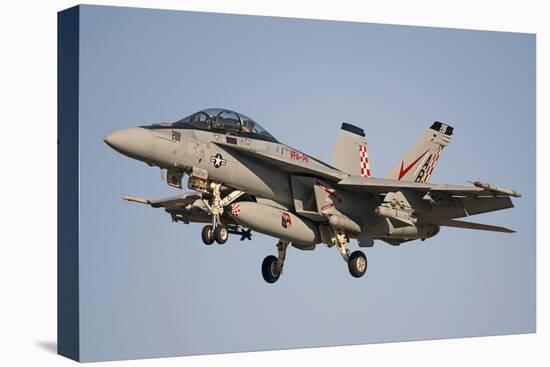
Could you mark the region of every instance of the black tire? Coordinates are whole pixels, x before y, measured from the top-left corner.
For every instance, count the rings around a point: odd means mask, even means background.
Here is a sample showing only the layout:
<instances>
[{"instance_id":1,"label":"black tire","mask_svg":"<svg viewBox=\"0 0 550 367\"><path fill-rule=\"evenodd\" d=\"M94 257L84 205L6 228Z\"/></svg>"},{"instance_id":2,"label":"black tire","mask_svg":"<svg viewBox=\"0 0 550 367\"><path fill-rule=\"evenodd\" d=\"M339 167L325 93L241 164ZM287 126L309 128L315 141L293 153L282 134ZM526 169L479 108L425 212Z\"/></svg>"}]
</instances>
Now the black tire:
<instances>
[{"instance_id":1,"label":"black tire","mask_svg":"<svg viewBox=\"0 0 550 367\"><path fill-rule=\"evenodd\" d=\"M276 272L276 267L277 257L273 256L274 255L269 255L263 260L262 265L262 275L265 281L269 283L273 283L277 281L279 279L280 273Z\"/></svg>"},{"instance_id":2,"label":"black tire","mask_svg":"<svg viewBox=\"0 0 550 367\"><path fill-rule=\"evenodd\" d=\"M367 259L364 253L360 251L354 251L350 256L348 262L348 266L350 274L354 277L358 278L362 277L365 273L367 269L368 264Z\"/></svg>"},{"instance_id":3,"label":"black tire","mask_svg":"<svg viewBox=\"0 0 550 367\"><path fill-rule=\"evenodd\" d=\"M214 232L212 229L212 225L207 225L203 227L201 234L202 239L203 243L207 245L211 245L214 241L215 240L214 236Z\"/></svg>"},{"instance_id":4,"label":"black tire","mask_svg":"<svg viewBox=\"0 0 550 367\"><path fill-rule=\"evenodd\" d=\"M222 225L217 225L214 231L214 237L215 241L219 244L224 244L227 240L229 235L228 231L226 227Z\"/></svg>"}]
</instances>

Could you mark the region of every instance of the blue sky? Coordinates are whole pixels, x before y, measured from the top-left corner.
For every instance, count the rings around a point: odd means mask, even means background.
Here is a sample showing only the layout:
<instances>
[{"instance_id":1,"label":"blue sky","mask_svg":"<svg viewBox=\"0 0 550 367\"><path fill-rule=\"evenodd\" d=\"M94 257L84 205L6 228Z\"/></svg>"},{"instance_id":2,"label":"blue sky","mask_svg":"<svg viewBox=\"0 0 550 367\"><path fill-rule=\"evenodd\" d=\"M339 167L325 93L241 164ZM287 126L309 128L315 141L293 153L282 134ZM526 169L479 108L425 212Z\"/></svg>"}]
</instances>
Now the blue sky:
<instances>
[{"instance_id":1,"label":"blue sky","mask_svg":"<svg viewBox=\"0 0 550 367\"><path fill-rule=\"evenodd\" d=\"M81 204L80 258L81 280L81 355L84 360L114 359L255 350L531 332L535 331L535 35L523 34L168 11L85 6L81 10L80 120ZM472 217L468 220L511 227L519 231L513 235L445 228L434 238L393 247L380 242L366 252L370 264L365 278L352 279L336 250L321 247L310 253L289 249L283 277L274 285L267 285L260 276L260 263L266 255L275 253L276 240L256 233L246 244L232 237L225 245L205 247L200 240L200 225L173 224L165 212L125 202L119 198L126 193L155 198L177 194L161 180L159 171L115 153L103 143L103 136L112 131L146 123L174 121L199 109L218 106L233 109L254 118L280 141L329 162L341 122L353 123L366 130L372 174L382 177L435 119L455 127L452 144L444 151L431 178L432 182L460 184L479 179L523 192L514 209Z\"/></svg>"}]
</instances>

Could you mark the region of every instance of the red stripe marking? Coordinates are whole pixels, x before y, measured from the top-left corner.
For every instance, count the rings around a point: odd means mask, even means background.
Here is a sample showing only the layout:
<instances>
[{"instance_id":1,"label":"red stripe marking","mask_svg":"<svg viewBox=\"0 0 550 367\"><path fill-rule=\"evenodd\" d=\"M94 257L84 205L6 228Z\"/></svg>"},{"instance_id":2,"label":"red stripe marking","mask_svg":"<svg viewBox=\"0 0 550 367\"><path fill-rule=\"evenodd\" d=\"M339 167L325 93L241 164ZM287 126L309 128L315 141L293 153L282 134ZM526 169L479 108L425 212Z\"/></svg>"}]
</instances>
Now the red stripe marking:
<instances>
[{"instance_id":1,"label":"red stripe marking","mask_svg":"<svg viewBox=\"0 0 550 367\"><path fill-rule=\"evenodd\" d=\"M404 169L404 161L402 161L399 174L398 179L399 180L423 157L427 154L429 150L426 150L424 153L406 167Z\"/></svg>"}]
</instances>

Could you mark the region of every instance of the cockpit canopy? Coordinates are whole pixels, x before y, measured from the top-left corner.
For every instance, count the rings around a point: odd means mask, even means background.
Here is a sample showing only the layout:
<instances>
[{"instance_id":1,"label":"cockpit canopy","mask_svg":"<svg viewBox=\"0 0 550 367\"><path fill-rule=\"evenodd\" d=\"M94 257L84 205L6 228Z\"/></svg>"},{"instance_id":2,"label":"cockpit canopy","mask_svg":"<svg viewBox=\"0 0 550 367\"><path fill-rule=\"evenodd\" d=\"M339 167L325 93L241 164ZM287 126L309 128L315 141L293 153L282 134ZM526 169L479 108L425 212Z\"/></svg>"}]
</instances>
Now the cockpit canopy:
<instances>
[{"instance_id":1,"label":"cockpit canopy","mask_svg":"<svg viewBox=\"0 0 550 367\"><path fill-rule=\"evenodd\" d=\"M255 121L244 115L230 110L215 108L202 110L186 117L172 124L173 128L186 128L216 131L233 134L250 138L277 142L277 140Z\"/></svg>"}]
</instances>

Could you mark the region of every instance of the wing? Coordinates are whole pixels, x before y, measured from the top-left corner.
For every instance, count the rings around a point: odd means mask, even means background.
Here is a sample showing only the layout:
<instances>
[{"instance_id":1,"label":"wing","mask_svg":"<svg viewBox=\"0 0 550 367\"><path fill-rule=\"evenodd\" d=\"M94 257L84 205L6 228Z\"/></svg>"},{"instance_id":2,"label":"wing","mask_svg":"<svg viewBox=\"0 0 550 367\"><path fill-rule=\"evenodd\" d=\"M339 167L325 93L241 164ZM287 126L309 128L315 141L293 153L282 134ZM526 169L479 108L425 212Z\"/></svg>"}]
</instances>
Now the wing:
<instances>
[{"instance_id":1,"label":"wing","mask_svg":"<svg viewBox=\"0 0 550 367\"><path fill-rule=\"evenodd\" d=\"M286 148L285 154L276 154L254 150L252 149L222 142L214 142L218 145L229 151L254 159L261 161L272 166L280 168L287 172L297 174L315 175L315 176L326 179L332 182L340 181L346 174L315 159L290 148ZM298 156L300 159L292 159L293 155Z\"/></svg>"},{"instance_id":2,"label":"wing","mask_svg":"<svg viewBox=\"0 0 550 367\"><path fill-rule=\"evenodd\" d=\"M338 182L338 186L352 191L361 192L367 192L375 194L380 194L408 189L422 193L426 193L432 191L446 192L447 193L461 195L480 195L484 193L488 194L482 189L474 186L448 185L412 182L408 181L399 181L391 179L386 179L369 177L351 176Z\"/></svg>"},{"instance_id":3,"label":"wing","mask_svg":"<svg viewBox=\"0 0 550 367\"><path fill-rule=\"evenodd\" d=\"M182 195L175 196L157 200L153 200L149 199L141 198L129 195L123 197L123 199L131 202L135 202L149 205L152 207L157 208L162 207L170 209L184 208L193 203L197 200L202 198L201 194L192 192L189 192Z\"/></svg>"},{"instance_id":4,"label":"wing","mask_svg":"<svg viewBox=\"0 0 550 367\"><path fill-rule=\"evenodd\" d=\"M357 192L367 192L377 194L387 194L399 192L410 202L414 203L414 207L417 213L426 223L437 223L442 220L452 219L514 207L509 196L517 197L522 196L515 191L503 189L485 183L475 182L473 186L447 185L411 182L353 176L339 182L338 186Z\"/></svg>"},{"instance_id":5,"label":"wing","mask_svg":"<svg viewBox=\"0 0 550 367\"><path fill-rule=\"evenodd\" d=\"M520 197L520 194L512 190L501 189L495 186L476 182L476 183L484 186L469 186L457 185L437 184L410 182L368 177L350 176L338 182L338 187L346 188L354 191L376 193L385 193L408 189L423 193L434 192L446 193L452 195L472 196L479 197L488 196L492 197L499 196L509 196Z\"/></svg>"}]
</instances>

